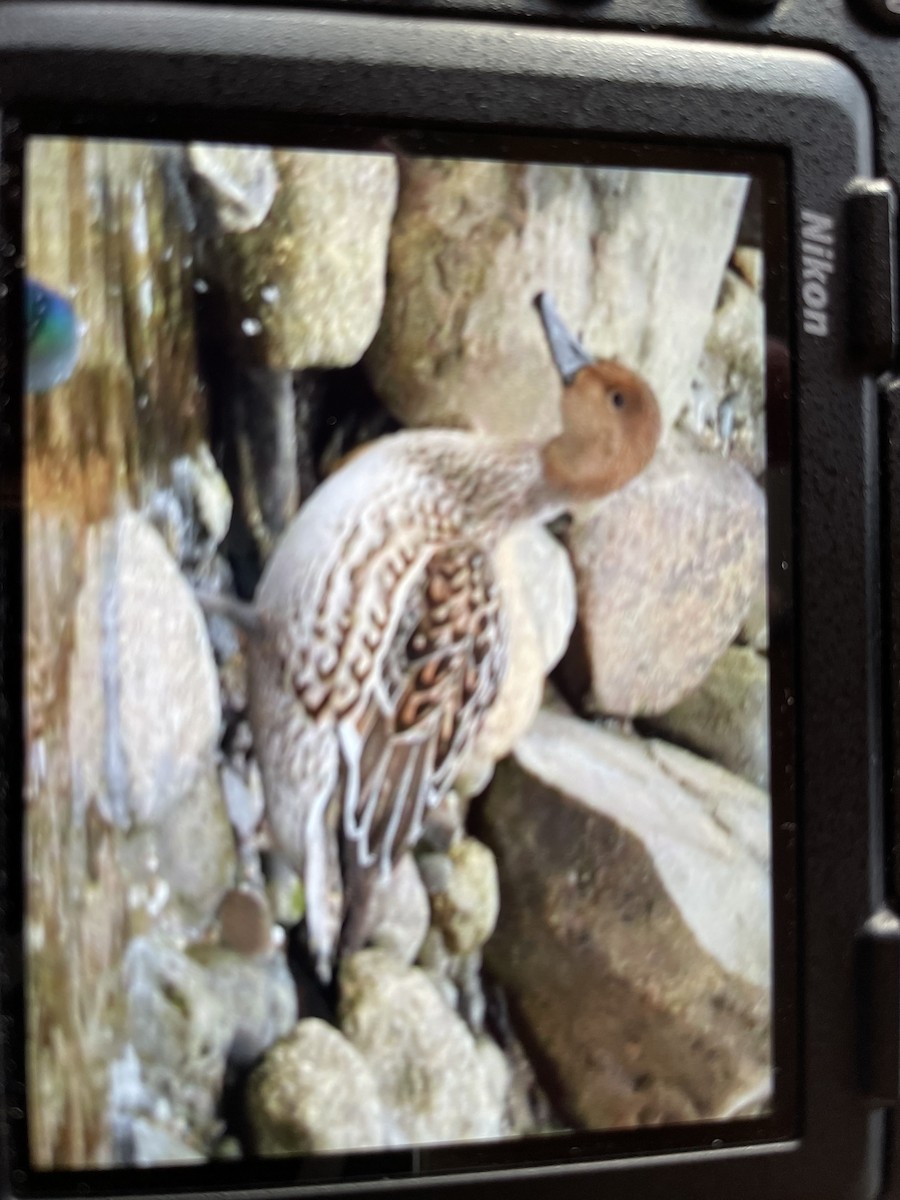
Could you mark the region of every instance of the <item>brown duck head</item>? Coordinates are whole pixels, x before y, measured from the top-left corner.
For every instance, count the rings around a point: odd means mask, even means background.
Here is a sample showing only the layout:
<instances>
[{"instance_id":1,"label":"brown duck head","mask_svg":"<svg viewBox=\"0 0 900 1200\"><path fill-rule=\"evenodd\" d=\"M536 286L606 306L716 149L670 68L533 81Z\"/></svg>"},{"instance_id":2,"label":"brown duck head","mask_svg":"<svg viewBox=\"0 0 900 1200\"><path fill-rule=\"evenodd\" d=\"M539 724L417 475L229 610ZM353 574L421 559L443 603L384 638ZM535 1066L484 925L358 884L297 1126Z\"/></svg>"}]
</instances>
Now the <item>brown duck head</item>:
<instances>
[{"instance_id":1,"label":"brown duck head","mask_svg":"<svg viewBox=\"0 0 900 1200\"><path fill-rule=\"evenodd\" d=\"M661 433L661 417L657 399L647 382L635 372L613 360L591 358L561 318L549 293L542 293L535 299L552 355L563 382L561 405L563 431L543 447L545 479L573 499L584 500L601 497L625 485L646 467L654 455Z\"/></svg>"}]
</instances>

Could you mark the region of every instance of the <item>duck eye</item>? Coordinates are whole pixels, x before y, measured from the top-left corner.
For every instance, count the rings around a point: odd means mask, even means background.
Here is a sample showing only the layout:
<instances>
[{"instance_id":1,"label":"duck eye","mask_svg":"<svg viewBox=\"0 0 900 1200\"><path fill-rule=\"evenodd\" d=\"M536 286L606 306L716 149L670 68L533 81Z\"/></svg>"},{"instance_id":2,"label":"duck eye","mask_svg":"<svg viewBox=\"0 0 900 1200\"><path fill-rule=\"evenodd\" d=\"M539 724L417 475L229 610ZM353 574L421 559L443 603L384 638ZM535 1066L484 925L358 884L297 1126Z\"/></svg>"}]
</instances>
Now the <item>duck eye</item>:
<instances>
[{"instance_id":1,"label":"duck eye","mask_svg":"<svg viewBox=\"0 0 900 1200\"><path fill-rule=\"evenodd\" d=\"M620 409L624 407L625 403L625 395L620 391L616 390L611 393L610 398L613 406Z\"/></svg>"}]
</instances>

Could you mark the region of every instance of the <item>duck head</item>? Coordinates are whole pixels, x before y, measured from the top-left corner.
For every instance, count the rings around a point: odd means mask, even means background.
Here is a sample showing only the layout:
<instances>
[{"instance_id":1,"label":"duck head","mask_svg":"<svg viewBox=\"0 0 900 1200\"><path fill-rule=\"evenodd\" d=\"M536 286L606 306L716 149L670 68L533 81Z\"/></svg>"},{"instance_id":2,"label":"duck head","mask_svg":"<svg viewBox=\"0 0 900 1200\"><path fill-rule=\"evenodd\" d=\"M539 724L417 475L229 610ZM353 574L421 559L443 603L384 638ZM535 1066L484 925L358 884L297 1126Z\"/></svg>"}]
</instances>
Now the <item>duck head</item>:
<instances>
[{"instance_id":1,"label":"duck head","mask_svg":"<svg viewBox=\"0 0 900 1200\"><path fill-rule=\"evenodd\" d=\"M535 299L552 355L563 382L561 405L563 430L542 449L546 481L577 501L598 498L624 486L648 465L654 454L661 434L661 417L657 399L647 382L635 372L612 360L592 359L563 322L549 293L542 293Z\"/></svg>"}]
</instances>

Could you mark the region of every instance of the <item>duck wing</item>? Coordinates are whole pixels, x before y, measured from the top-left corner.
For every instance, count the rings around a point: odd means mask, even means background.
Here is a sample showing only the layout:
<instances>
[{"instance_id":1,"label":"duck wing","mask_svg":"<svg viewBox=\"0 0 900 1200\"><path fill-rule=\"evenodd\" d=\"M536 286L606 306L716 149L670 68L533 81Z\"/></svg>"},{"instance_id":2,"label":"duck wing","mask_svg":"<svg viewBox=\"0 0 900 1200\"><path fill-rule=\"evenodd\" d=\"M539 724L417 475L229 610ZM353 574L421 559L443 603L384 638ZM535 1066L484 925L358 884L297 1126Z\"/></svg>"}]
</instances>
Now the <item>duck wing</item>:
<instances>
[{"instance_id":1,"label":"duck wing","mask_svg":"<svg viewBox=\"0 0 900 1200\"><path fill-rule=\"evenodd\" d=\"M389 642L367 702L339 732L343 763L343 820L345 887L357 873L376 868L386 877L400 853L418 837L427 809L443 798L496 695L506 667L507 633L499 590L488 553L474 543L462 541L434 551L420 569L399 622Z\"/></svg>"}]
</instances>

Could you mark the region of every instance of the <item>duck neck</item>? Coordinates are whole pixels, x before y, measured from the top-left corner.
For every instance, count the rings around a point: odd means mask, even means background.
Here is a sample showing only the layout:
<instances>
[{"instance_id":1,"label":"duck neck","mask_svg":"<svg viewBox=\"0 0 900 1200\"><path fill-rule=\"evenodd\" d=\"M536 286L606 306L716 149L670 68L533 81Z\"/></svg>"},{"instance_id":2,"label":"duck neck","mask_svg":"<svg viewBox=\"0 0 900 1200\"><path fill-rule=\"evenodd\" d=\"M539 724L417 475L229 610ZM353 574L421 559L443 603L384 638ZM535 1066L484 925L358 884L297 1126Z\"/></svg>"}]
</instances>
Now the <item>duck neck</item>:
<instances>
[{"instance_id":1,"label":"duck neck","mask_svg":"<svg viewBox=\"0 0 900 1200\"><path fill-rule=\"evenodd\" d=\"M523 521L549 522L567 510L568 504L560 488L547 481L542 447L534 442L505 442L486 443L483 450L484 458L479 469L471 473L461 486L460 498L466 511L468 527L481 528L483 537L492 540L502 536L509 528Z\"/></svg>"}]
</instances>

